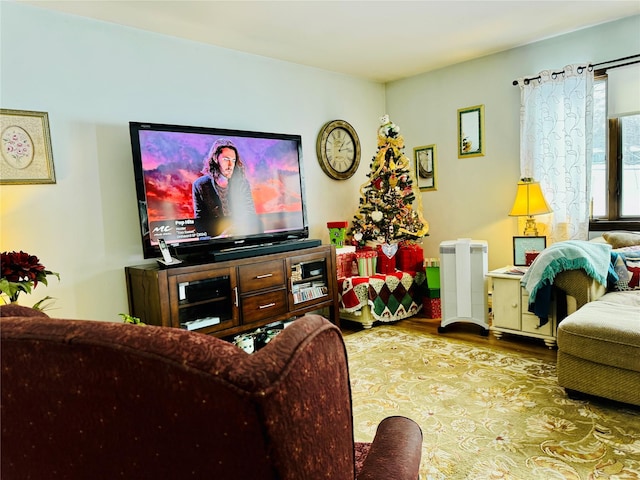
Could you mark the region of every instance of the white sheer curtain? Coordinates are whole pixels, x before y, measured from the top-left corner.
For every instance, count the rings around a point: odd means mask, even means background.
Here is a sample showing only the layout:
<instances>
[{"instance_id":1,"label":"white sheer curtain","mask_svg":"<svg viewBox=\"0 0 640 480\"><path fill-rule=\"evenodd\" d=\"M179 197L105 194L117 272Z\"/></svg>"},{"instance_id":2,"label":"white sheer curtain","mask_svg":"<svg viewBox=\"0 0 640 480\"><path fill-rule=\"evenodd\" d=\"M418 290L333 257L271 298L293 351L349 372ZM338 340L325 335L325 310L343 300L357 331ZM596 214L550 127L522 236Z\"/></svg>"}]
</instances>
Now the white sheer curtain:
<instances>
[{"instance_id":1,"label":"white sheer curtain","mask_svg":"<svg viewBox=\"0 0 640 480\"><path fill-rule=\"evenodd\" d=\"M548 69L539 73L540 78L525 82L524 77L518 80L521 91L520 159L521 177L539 181L546 199L554 213L536 217L537 222L544 225L550 243L571 239L587 240L590 209L590 182L593 116L593 70L583 65L566 65L560 74Z\"/></svg>"}]
</instances>

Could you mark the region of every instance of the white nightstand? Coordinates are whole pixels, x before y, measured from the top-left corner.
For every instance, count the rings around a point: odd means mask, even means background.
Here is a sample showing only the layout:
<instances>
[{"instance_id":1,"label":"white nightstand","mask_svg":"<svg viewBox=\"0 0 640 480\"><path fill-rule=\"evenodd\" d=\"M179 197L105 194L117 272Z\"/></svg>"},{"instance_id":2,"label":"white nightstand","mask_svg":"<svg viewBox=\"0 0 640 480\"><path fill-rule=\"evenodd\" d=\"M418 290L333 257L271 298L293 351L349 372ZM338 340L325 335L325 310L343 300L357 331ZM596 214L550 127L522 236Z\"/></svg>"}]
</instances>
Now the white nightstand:
<instances>
[{"instance_id":1,"label":"white nightstand","mask_svg":"<svg viewBox=\"0 0 640 480\"><path fill-rule=\"evenodd\" d=\"M492 284L492 305L493 321L490 329L499 340L503 333L507 333L543 339L548 348L554 348L556 344L557 319L555 302L552 298L549 320L545 325L539 326L540 321L538 317L528 311L528 291L519 285L523 275L507 273L513 266L492 271L487 274Z\"/></svg>"}]
</instances>

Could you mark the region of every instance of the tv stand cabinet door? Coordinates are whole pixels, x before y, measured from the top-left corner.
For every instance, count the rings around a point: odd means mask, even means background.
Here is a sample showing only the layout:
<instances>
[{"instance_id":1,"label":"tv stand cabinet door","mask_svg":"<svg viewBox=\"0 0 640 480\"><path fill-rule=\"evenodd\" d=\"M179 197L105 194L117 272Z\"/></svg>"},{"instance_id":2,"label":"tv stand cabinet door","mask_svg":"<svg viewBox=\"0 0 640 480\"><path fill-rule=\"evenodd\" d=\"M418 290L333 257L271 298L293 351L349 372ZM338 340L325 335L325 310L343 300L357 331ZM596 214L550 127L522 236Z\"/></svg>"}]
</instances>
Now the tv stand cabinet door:
<instances>
[{"instance_id":1,"label":"tv stand cabinet door","mask_svg":"<svg viewBox=\"0 0 640 480\"><path fill-rule=\"evenodd\" d=\"M189 266L167 269L160 268L156 265L150 264L138 266L125 267L130 314L139 318L146 324L168 327L182 328L181 323L197 320L201 317L214 317L220 312L220 323L196 330L203 333L212 333L231 328L237 328L239 324L239 306L236 269L234 266L204 265ZM188 285L206 285L211 280L211 288L197 288L192 292L187 290Z\"/></svg>"},{"instance_id":2,"label":"tv stand cabinet door","mask_svg":"<svg viewBox=\"0 0 640 480\"><path fill-rule=\"evenodd\" d=\"M298 316L318 309L327 308L330 313L330 320L339 327L339 307L337 291L337 277L335 247L328 245L313 249L308 253L301 253L287 258L287 267L289 294L289 311Z\"/></svg>"},{"instance_id":3,"label":"tv stand cabinet door","mask_svg":"<svg viewBox=\"0 0 640 480\"><path fill-rule=\"evenodd\" d=\"M235 268L207 268L209 269L177 274L170 274L168 280L170 309L171 313L171 326L177 328L185 328L185 323L200 320L219 320L216 324L196 329L200 333L214 333L224 330L237 327L239 322L238 294Z\"/></svg>"}]
</instances>

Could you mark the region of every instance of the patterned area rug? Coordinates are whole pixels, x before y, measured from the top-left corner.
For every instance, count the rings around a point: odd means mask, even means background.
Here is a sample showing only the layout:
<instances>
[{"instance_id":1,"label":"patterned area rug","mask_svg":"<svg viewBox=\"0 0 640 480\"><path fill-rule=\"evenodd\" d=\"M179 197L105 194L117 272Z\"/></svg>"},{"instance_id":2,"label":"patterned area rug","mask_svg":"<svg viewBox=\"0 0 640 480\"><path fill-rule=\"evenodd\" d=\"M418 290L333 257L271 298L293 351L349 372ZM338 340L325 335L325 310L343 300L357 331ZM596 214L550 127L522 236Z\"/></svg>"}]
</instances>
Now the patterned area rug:
<instances>
[{"instance_id":1,"label":"patterned area rug","mask_svg":"<svg viewBox=\"0 0 640 480\"><path fill-rule=\"evenodd\" d=\"M421 480L482 479L607 479L640 479L640 409L596 400L571 401L557 382L554 364L514 353L506 353L456 340L414 331L397 325L382 325L346 336L353 398L356 441L371 441L378 423L387 416L402 415L412 418L422 427L424 437L421 470Z\"/></svg>"}]
</instances>

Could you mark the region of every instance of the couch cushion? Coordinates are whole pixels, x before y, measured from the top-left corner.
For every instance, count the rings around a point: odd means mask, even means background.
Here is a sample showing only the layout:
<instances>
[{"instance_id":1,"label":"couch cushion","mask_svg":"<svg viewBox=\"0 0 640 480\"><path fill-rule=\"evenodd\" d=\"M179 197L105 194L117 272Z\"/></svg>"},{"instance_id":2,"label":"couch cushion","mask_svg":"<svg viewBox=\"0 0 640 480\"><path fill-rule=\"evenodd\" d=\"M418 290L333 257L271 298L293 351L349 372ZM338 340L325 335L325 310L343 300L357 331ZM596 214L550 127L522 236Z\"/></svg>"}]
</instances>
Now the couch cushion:
<instances>
[{"instance_id":1,"label":"couch cushion","mask_svg":"<svg viewBox=\"0 0 640 480\"><path fill-rule=\"evenodd\" d=\"M640 372L640 311L638 306L613 303L611 297L607 300L608 294L597 301L591 302L566 318L559 324L557 341L559 350L571 355L597 363ZM629 291L619 295L629 295Z\"/></svg>"},{"instance_id":2,"label":"couch cushion","mask_svg":"<svg viewBox=\"0 0 640 480\"><path fill-rule=\"evenodd\" d=\"M612 253L612 265L618 280L612 281L614 291L623 291L636 290L640 289L640 257L630 257L628 258L623 254Z\"/></svg>"},{"instance_id":3,"label":"couch cushion","mask_svg":"<svg viewBox=\"0 0 640 480\"><path fill-rule=\"evenodd\" d=\"M625 262L628 273L628 288L632 289L636 289L640 288L640 261L636 260L627 259Z\"/></svg>"},{"instance_id":4,"label":"couch cushion","mask_svg":"<svg viewBox=\"0 0 640 480\"><path fill-rule=\"evenodd\" d=\"M610 244L611 244L614 249L622 247L634 246L635 245L640 245L640 234L635 232L619 231L615 231L611 232L607 232L602 235L605 240Z\"/></svg>"},{"instance_id":5,"label":"couch cushion","mask_svg":"<svg viewBox=\"0 0 640 480\"><path fill-rule=\"evenodd\" d=\"M640 290L632 290L634 291L615 292L609 292L597 299L599 301L621 305L627 305L636 307L637 317L640 317Z\"/></svg>"}]
</instances>

